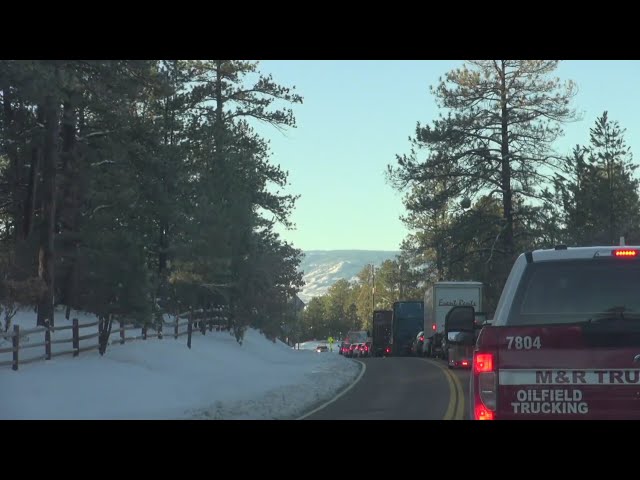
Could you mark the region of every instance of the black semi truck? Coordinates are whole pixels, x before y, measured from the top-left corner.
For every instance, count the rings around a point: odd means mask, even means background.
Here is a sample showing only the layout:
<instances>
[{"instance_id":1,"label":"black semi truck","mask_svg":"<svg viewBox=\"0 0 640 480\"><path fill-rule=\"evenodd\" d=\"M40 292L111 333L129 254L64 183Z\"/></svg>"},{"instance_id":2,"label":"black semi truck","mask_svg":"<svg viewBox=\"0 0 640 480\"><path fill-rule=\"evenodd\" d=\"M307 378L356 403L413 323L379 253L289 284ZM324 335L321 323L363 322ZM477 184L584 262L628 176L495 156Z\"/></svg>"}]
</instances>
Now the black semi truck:
<instances>
[{"instance_id":1,"label":"black semi truck","mask_svg":"<svg viewBox=\"0 0 640 480\"><path fill-rule=\"evenodd\" d=\"M381 356L390 354L391 349L390 345L391 341L392 323L393 314L392 310L377 310L373 312L372 327L372 356Z\"/></svg>"},{"instance_id":2,"label":"black semi truck","mask_svg":"<svg viewBox=\"0 0 640 480\"><path fill-rule=\"evenodd\" d=\"M402 301L393 303L392 320L392 337L391 354L394 356L400 356L411 355L411 346L418 333L423 330L424 320L424 301Z\"/></svg>"}]
</instances>

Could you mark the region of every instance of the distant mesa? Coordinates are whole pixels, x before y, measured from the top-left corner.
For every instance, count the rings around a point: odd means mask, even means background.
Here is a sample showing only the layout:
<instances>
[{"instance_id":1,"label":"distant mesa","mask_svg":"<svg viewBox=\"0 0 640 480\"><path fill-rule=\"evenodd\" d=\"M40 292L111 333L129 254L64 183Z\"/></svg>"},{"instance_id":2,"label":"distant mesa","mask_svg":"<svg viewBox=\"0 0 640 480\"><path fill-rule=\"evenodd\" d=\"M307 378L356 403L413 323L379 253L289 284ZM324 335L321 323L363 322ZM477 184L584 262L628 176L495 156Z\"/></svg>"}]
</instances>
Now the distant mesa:
<instances>
[{"instance_id":1,"label":"distant mesa","mask_svg":"<svg viewBox=\"0 0 640 480\"><path fill-rule=\"evenodd\" d=\"M308 302L312 297L324 295L330 286L339 280L344 279L350 281L355 280L356 276L366 265L373 264L378 266L386 260L392 260L401 252L397 251L340 250L312 250L303 252L305 255L301 263L300 270L304 272L304 279L306 284L298 295L303 302Z\"/></svg>"}]
</instances>

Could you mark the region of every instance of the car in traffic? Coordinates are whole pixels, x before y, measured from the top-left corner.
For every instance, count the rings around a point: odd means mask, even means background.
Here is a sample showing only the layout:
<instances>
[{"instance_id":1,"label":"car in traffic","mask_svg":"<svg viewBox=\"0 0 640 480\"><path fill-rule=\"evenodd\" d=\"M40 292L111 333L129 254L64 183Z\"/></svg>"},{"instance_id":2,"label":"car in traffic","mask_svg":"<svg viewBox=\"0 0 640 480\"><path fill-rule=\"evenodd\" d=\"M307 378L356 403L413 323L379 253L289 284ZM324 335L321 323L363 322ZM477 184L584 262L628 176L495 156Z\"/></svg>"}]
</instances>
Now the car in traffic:
<instances>
[{"instance_id":1,"label":"car in traffic","mask_svg":"<svg viewBox=\"0 0 640 480\"><path fill-rule=\"evenodd\" d=\"M327 345L318 345L316 348L316 352L319 353L324 352L328 352L329 350Z\"/></svg>"},{"instance_id":2,"label":"car in traffic","mask_svg":"<svg viewBox=\"0 0 640 480\"><path fill-rule=\"evenodd\" d=\"M425 336L424 335L424 331L420 331L416 336L412 344L411 349L411 353L414 355L418 356L422 356L423 354L423 349Z\"/></svg>"},{"instance_id":3,"label":"car in traffic","mask_svg":"<svg viewBox=\"0 0 640 480\"><path fill-rule=\"evenodd\" d=\"M345 353L345 356L350 358L354 357L357 353L357 345L359 344L350 344L348 348Z\"/></svg>"},{"instance_id":4,"label":"car in traffic","mask_svg":"<svg viewBox=\"0 0 640 480\"><path fill-rule=\"evenodd\" d=\"M371 346L369 343L360 343L357 348L358 354L357 356L361 358L370 356Z\"/></svg>"}]
</instances>

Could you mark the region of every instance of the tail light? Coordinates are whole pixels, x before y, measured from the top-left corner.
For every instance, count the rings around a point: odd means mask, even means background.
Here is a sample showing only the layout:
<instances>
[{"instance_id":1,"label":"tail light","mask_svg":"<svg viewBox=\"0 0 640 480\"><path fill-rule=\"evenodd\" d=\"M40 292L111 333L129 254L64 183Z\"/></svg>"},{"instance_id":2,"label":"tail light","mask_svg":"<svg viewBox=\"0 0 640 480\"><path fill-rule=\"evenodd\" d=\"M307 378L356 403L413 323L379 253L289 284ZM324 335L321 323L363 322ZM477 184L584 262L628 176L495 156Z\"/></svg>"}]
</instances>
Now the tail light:
<instances>
[{"instance_id":1,"label":"tail light","mask_svg":"<svg viewBox=\"0 0 640 480\"><path fill-rule=\"evenodd\" d=\"M493 354L489 353L480 353L476 352L474 355L474 373L481 373L492 372L494 364L493 358Z\"/></svg>"},{"instance_id":2,"label":"tail light","mask_svg":"<svg viewBox=\"0 0 640 480\"><path fill-rule=\"evenodd\" d=\"M474 352L473 363L474 389L474 418L477 420L491 420L495 419L495 415L497 394L497 378L495 356L493 353L483 352Z\"/></svg>"},{"instance_id":3,"label":"tail light","mask_svg":"<svg viewBox=\"0 0 640 480\"><path fill-rule=\"evenodd\" d=\"M424 341L424 335L421 335L420 337L420 341Z\"/></svg>"},{"instance_id":4,"label":"tail light","mask_svg":"<svg viewBox=\"0 0 640 480\"><path fill-rule=\"evenodd\" d=\"M493 411L487 409L480 405L476 405L474 412L474 416L476 420L494 420L495 418Z\"/></svg>"},{"instance_id":5,"label":"tail light","mask_svg":"<svg viewBox=\"0 0 640 480\"><path fill-rule=\"evenodd\" d=\"M435 331L436 331L436 324L432 324L432 330Z\"/></svg>"}]
</instances>

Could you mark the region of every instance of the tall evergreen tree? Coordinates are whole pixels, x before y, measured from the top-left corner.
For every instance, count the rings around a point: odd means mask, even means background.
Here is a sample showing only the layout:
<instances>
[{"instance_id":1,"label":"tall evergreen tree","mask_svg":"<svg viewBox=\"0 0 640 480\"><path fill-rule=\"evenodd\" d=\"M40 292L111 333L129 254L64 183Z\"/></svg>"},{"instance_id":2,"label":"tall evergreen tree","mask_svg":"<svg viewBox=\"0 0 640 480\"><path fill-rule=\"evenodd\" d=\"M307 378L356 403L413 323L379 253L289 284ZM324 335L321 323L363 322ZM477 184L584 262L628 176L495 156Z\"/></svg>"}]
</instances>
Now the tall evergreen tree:
<instances>
[{"instance_id":1,"label":"tall evergreen tree","mask_svg":"<svg viewBox=\"0 0 640 480\"><path fill-rule=\"evenodd\" d=\"M432 90L440 107L449 112L425 127L418 124L411 154L397 156L398 168L389 170L392 178L402 183L420 183L443 179L447 180L444 197L448 199L499 194L502 202L501 248L495 249L511 260L515 252L514 227L515 198L519 196L526 198L544 198L541 186L549 183L549 171L559 168L559 161L552 149L552 143L561 133L561 124L576 117L568 105L574 93L573 83L562 85L558 79L548 77L557 67L557 61L532 61L494 60L467 62L463 67L452 71ZM418 158L419 149L428 149L427 159L423 161Z\"/></svg>"},{"instance_id":2,"label":"tall evergreen tree","mask_svg":"<svg viewBox=\"0 0 640 480\"><path fill-rule=\"evenodd\" d=\"M576 146L568 160L564 176L558 175L557 190L563 206L567 242L579 245L613 245L618 244L620 236L625 236L628 241L640 241L640 215L639 182L634 174L637 167L632 160L632 154L624 138L625 130L621 128L618 122L609 119L606 111L596 121L594 126L590 129L590 144L586 147Z\"/></svg>"}]
</instances>

